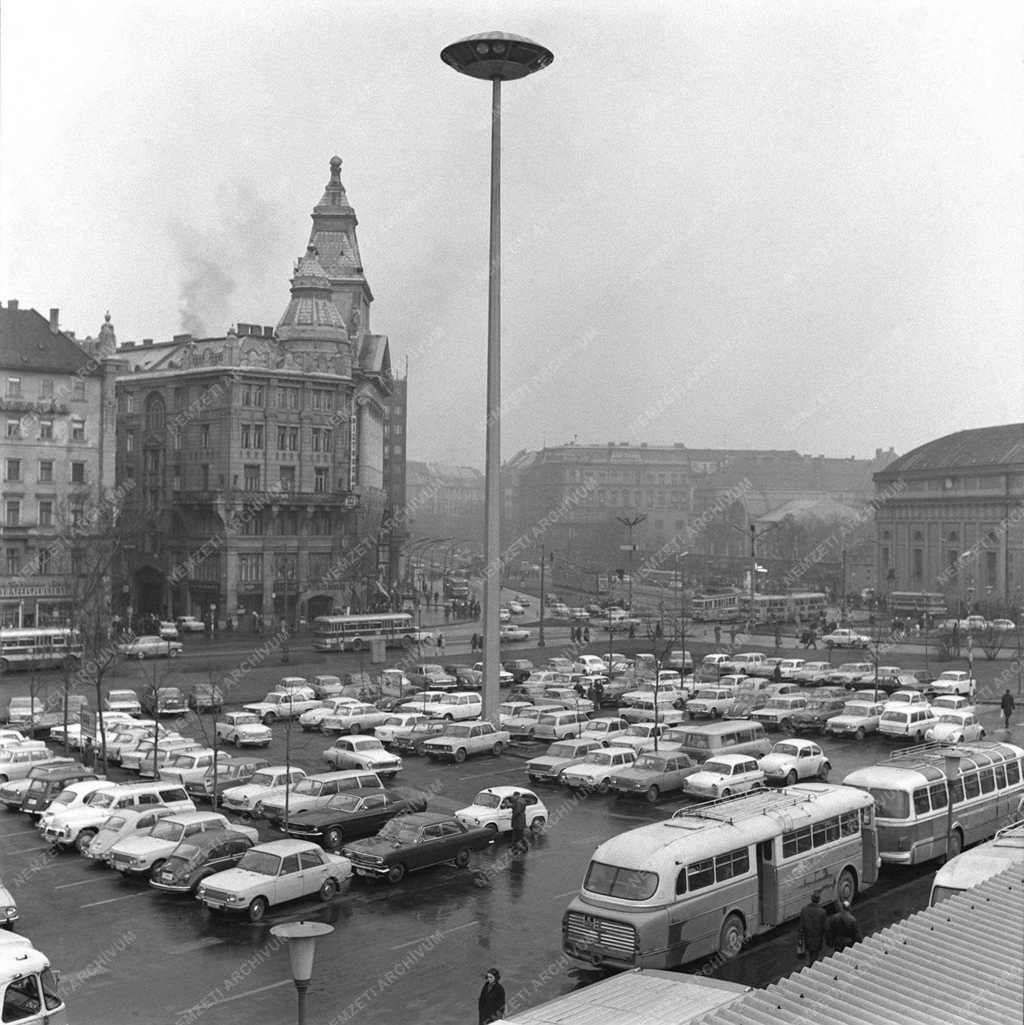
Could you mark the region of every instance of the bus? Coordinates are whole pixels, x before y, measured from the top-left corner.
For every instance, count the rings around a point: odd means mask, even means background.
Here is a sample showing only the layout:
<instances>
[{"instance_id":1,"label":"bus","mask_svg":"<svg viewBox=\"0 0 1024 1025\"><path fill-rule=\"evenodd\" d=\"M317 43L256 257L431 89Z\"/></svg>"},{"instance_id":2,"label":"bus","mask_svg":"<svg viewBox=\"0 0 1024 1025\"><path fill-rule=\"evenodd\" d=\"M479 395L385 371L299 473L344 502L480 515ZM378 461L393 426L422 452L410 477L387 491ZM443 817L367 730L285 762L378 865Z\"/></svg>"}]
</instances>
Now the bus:
<instances>
[{"instance_id":1,"label":"bus","mask_svg":"<svg viewBox=\"0 0 1024 1025\"><path fill-rule=\"evenodd\" d=\"M1024 748L997 741L979 741L952 746L925 744L895 752L885 761L851 772L842 783L865 791L875 799L880 853L882 861L906 866L922 863L945 856L951 796L953 804L949 850L955 857L964 847L992 837L1000 827L1012 820L1024 791ZM951 783L945 774L946 759L959 757L958 775Z\"/></svg>"},{"instance_id":2,"label":"bus","mask_svg":"<svg viewBox=\"0 0 1024 1025\"><path fill-rule=\"evenodd\" d=\"M1024 865L1024 819L1005 827L997 832L994 838L954 857L937 871L932 884L929 906L933 906L943 900L981 883L1012 865Z\"/></svg>"},{"instance_id":3,"label":"bus","mask_svg":"<svg viewBox=\"0 0 1024 1025\"><path fill-rule=\"evenodd\" d=\"M947 615L947 600L945 594L933 592L906 592L892 591L889 596L889 611L892 616L918 616L924 614L931 618L941 618Z\"/></svg>"},{"instance_id":4,"label":"bus","mask_svg":"<svg viewBox=\"0 0 1024 1025\"><path fill-rule=\"evenodd\" d=\"M562 944L565 954L590 966L614 969L671 968L707 955L734 956L747 939L797 917L813 892L824 892L825 900L850 900L876 881L879 865L872 796L855 788L821 783L806 783L775 790L758 790L743 795L682 808L666 820L627 831L601 844L593 854L580 891L563 915Z\"/></svg>"},{"instance_id":5,"label":"bus","mask_svg":"<svg viewBox=\"0 0 1024 1025\"><path fill-rule=\"evenodd\" d=\"M25 629L11 628L0 629L0 672L61 667L69 657L78 661L82 658L83 647L79 633L71 628L52 627L54 628Z\"/></svg>"},{"instance_id":6,"label":"bus","mask_svg":"<svg viewBox=\"0 0 1024 1025\"><path fill-rule=\"evenodd\" d=\"M751 612L752 603L749 595L738 595L739 618L755 625L781 623L815 623L826 610L826 598L823 593L813 592L793 592L795 593L771 595L757 594L753 597L753 612Z\"/></svg>"},{"instance_id":7,"label":"bus","mask_svg":"<svg viewBox=\"0 0 1024 1025\"><path fill-rule=\"evenodd\" d=\"M416 629L411 613L387 613L383 614L349 615L332 615L316 617L313 622L313 649L323 651L368 651L372 639L383 638L386 646L402 646L408 648L429 641L433 635Z\"/></svg>"},{"instance_id":8,"label":"bus","mask_svg":"<svg viewBox=\"0 0 1024 1025\"><path fill-rule=\"evenodd\" d=\"M45 954L34 948L28 938L0 930L0 1004L3 1022L17 1022L22 1025L67 1025L67 1009L58 987L58 981Z\"/></svg>"},{"instance_id":9,"label":"bus","mask_svg":"<svg viewBox=\"0 0 1024 1025\"><path fill-rule=\"evenodd\" d=\"M690 616L695 622L733 622L739 620L739 594L738 592L713 595L697 595L689 602Z\"/></svg>"},{"instance_id":10,"label":"bus","mask_svg":"<svg viewBox=\"0 0 1024 1025\"><path fill-rule=\"evenodd\" d=\"M468 599L470 595L470 586L469 581L466 577L456 574L449 574L445 577L444 584L444 595L446 598L459 599Z\"/></svg>"}]
</instances>

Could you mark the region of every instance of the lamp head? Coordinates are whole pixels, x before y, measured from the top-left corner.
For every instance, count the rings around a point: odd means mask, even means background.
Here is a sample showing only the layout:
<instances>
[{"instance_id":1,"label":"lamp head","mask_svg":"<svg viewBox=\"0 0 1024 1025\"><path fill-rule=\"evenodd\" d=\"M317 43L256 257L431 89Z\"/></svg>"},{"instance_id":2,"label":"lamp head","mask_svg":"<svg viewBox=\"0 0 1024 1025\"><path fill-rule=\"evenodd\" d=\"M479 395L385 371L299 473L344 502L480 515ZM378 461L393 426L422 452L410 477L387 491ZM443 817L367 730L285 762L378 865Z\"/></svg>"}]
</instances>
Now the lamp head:
<instances>
[{"instance_id":1,"label":"lamp head","mask_svg":"<svg viewBox=\"0 0 1024 1025\"><path fill-rule=\"evenodd\" d=\"M553 60L553 54L547 48L524 37L502 32L486 32L460 40L444 48L441 53L441 59L455 70L468 76L486 80L513 80L523 78L548 66Z\"/></svg>"}]
</instances>

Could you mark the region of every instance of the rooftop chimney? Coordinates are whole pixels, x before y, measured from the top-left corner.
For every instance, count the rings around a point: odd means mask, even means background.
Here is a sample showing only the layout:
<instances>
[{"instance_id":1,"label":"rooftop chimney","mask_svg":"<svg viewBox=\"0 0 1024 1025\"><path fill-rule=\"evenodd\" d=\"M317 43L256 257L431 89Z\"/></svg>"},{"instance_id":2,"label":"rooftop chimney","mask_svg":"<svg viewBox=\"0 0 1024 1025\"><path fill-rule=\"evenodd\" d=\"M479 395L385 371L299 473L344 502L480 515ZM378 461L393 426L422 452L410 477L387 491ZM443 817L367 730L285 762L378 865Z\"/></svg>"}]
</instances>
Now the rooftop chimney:
<instances>
[{"instance_id":1,"label":"rooftop chimney","mask_svg":"<svg viewBox=\"0 0 1024 1025\"><path fill-rule=\"evenodd\" d=\"M59 332L59 308L50 308L49 315L49 326L51 331L55 334Z\"/></svg>"},{"instance_id":2,"label":"rooftop chimney","mask_svg":"<svg viewBox=\"0 0 1024 1025\"><path fill-rule=\"evenodd\" d=\"M142 346L147 347L152 346L153 342L153 338L144 338L142 341Z\"/></svg>"},{"instance_id":3,"label":"rooftop chimney","mask_svg":"<svg viewBox=\"0 0 1024 1025\"><path fill-rule=\"evenodd\" d=\"M9 299L8 302L8 308L13 311L17 311L18 309L19 303L17 299Z\"/></svg>"}]
</instances>

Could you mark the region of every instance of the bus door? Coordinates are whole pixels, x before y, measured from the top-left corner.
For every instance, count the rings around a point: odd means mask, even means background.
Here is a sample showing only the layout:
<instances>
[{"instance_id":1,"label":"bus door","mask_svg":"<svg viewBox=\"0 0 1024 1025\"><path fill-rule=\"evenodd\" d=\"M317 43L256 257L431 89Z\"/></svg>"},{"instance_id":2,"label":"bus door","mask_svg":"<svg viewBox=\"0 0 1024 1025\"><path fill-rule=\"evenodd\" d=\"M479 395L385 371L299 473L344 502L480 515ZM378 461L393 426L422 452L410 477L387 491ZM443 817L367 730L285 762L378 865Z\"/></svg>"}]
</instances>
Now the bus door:
<instances>
[{"instance_id":1,"label":"bus door","mask_svg":"<svg viewBox=\"0 0 1024 1025\"><path fill-rule=\"evenodd\" d=\"M779 882L774 838L757 843L757 864L759 899L759 914L762 925L774 925L782 920L778 917L779 897Z\"/></svg>"},{"instance_id":2,"label":"bus door","mask_svg":"<svg viewBox=\"0 0 1024 1025\"><path fill-rule=\"evenodd\" d=\"M874 805L860 809L860 827L862 846L861 888L872 885L877 881L880 857L877 831L874 821Z\"/></svg>"}]
</instances>

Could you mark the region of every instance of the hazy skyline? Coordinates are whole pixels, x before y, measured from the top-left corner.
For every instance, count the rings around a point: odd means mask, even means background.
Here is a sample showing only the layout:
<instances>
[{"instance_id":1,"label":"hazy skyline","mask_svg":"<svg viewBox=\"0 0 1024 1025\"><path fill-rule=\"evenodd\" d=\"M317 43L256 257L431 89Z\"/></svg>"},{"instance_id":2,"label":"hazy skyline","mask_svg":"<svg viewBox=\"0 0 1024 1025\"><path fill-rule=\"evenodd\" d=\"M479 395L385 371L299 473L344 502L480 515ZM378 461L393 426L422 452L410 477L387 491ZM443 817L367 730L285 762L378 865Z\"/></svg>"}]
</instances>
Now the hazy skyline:
<instances>
[{"instance_id":1,"label":"hazy skyline","mask_svg":"<svg viewBox=\"0 0 1024 1025\"><path fill-rule=\"evenodd\" d=\"M494 28L532 37L555 52L551 68L503 90L503 454L571 441L794 449L812 454L867 457L892 445L899 453L954 430L1024 419L1024 144L1020 127L1024 9L1019 3L799 2L489 3L201 2L3 2L0 11L0 296L39 310L60 307L62 327L95 336L108 308L120 341L225 332L234 322L277 324L334 153L356 215L364 268L375 297L370 327L389 336L395 369L409 365L409 458L483 465L490 89L443 66L438 52L454 39Z\"/></svg>"}]
</instances>

